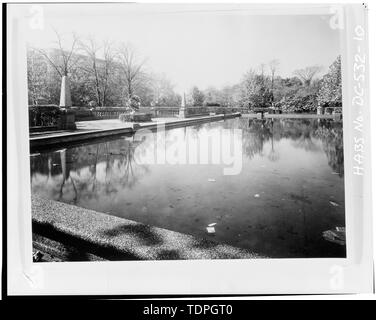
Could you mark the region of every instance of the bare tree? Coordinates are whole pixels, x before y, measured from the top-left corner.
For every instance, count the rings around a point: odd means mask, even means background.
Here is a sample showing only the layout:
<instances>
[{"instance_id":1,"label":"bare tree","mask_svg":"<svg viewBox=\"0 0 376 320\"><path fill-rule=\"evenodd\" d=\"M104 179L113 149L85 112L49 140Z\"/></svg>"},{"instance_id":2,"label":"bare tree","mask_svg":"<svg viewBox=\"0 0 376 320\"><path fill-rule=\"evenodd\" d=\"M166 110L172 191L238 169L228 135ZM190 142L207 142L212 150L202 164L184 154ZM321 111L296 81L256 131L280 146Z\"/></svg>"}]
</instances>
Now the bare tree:
<instances>
[{"instance_id":1,"label":"bare tree","mask_svg":"<svg viewBox=\"0 0 376 320\"><path fill-rule=\"evenodd\" d=\"M259 66L261 76L264 78L265 72L265 64L263 63L262 62Z\"/></svg>"},{"instance_id":2,"label":"bare tree","mask_svg":"<svg viewBox=\"0 0 376 320\"><path fill-rule=\"evenodd\" d=\"M134 94L135 89L138 83L141 79L143 74L143 68L145 64L146 60L142 60L138 57L136 52L130 45L122 44L119 49L117 55L122 73L123 73L126 85L126 90L128 98L131 98Z\"/></svg>"},{"instance_id":3,"label":"bare tree","mask_svg":"<svg viewBox=\"0 0 376 320\"><path fill-rule=\"evenodd\" d=\"M109 88L111 74L113 73L114 67L114 60L115 56L113 48L111 43L107 41L106 40L103 44L103 58L104 60L102 80L102 106L105 106L107 102L107 96Z\"/></svg>"},{"instance_id":4,"label":"bare tree","mask_svg":"<svg viewBox=\"0 0 376 320\"><path fill-rule=\"evenodd\" d=\"M150 85L152 89L153 99L153 103L157 105L173 106L179 103L177 99L176 94L174 91L174 86L168 78L163 74L151 74L150 77Z\"/></svg>"},{"instance_id":5,"label":"bare tree","mask_svg":"<svg viewBox=\"0 0 376 320\"><path fill-rule=\"evenodd\" d=\"M72 105L71 95L68 74L72 71L74 66L76 65L80 58L80 56L74 53L77 47L78 38L73 32L73 39L70 46L68 50L64 48L62 38L60 34L54 29L57 39L56 43L58 47L56 51L57 51L57 58L50 58L49 54L45 51L40 49L38 50L46 59L56 71L62 79L60 94L60 101L59 105L62 107L71 107Z\"/></svg>"},{"instance_id":6,"label":"bare tree","mask_svg":"<svg viewBox=\"0 0 376 320\"><path fill-rule=\"evenodd\" d=\"M55 30L54 30L57 40L56 40L58 56L58 61L54 61L45 50L41 49L37 49L47 60L60 76L60 77L67 76L71 69L76 65L79 60L79 56L74 54L77 48L78 41L78 37L73 32L73 39L69 49L64 49L62 36Z\"/></svg>"},{"instance_id":7,"label":"bare tree","mask_svg":"<svg viewBox=\"0 0 376 320\"><path fill-rule=\"evenodd\" d=\"M316 66L312 66L301 69L294 71L294 75L295 75L302 81L305 86L310 86L313 78L322 70L322 67L320 66L314 65Z\"/></svg>"},{"instance_id":8,"label":"bare tree","mask_svg":"<svg viewBox=\"0 0 376 320\"><path fill-rule=\"evenodd\" d=\"M94 90L96 95L97 105L101 105L101 95L99 75L98 64L98 60L97 55L100 48L96 41L91 37L84 41L80 41L79 46L84 52L88 58L88 66L82 63L81 67L85 72L93 76L93 80L95 90Z\"/></svg>"},{"instance_id":9,"label":"bare tree","mask_svg":"<svg viewBox=\"0 0 376 320\"><path fill-rule=\"evenodd\" d=\"M41 55L34 49L28 48L27 53L27 68L28 88L29 100L32 105L38 105L39 100L47 96L47 85L46 81L47 65L42 55Z\"/></svg>"},{"instance_id":10,"label":"bare tree","mask_svg":"<svg viewBox=\"0 0 376 320\"><path fill-rule=\"evenodd\" d=\"M85 41L80 42L80 47L88 57L88 64L82 64L81 68L92 76L95 94L96 95L97 105L103 107L106 105L110 79L114 66L114 54L111 43L105 40L100 46L93 38L89 38Z\"/></svg>"},{"instance_id":11,"label":"bare tree","mask_svg":"<svg viewBox=\"0 0 376 320\"><path fill-rule=\"evenodd\" d=\"M279 61L275 59L269 62L269 67L271 74L271 84L272 100L272 104L274 101L274 85L275 75L277 70L279 66Z\"/></svg>"}]
</instances>

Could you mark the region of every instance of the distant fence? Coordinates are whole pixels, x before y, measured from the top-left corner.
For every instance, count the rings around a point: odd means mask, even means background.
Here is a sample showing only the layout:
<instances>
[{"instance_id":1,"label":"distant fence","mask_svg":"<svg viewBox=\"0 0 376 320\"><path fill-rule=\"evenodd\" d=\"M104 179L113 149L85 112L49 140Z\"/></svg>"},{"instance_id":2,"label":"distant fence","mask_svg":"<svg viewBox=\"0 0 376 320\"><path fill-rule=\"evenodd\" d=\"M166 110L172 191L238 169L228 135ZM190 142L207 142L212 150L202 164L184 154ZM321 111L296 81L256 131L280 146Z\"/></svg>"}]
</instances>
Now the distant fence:
<instances>
[{"instance_id":1,"label":"distant fence","mask_svg":"<svg viewBox=\"0 0 376 320\"><path fill-rule=\"evenodd\" d=\"M29 106L29 125L30 131L45 131L65 128L64 123L68 113L56 105L40 105L38 106ZM69 113L73 113L74 119L69 122L108 119L119 119L120 114L129 112L129 109L122 107L99 107L95 108L79 107L71 107ZM194 107L190 106L186 107L186 116L191 117L197 115L220 114L225 114L238 112L245 114L261 112L276 113L281 113L281 110L275 110L271 108L256 108L252 109L236 107L216 106L198 106ZM140 112L152 114L152 118L175 117L179 116L180 106L157 106L155 107L140 107ZM338 107L324 107L322 112L326 114L342 113L342 108Z\"/></svg>"},{"instance_id":2,"label":"distant fence","mask_svg":"<svg viewBox=\"0 0 376 320\"><path fill-rule=\"evenodd\" d=\"M156 118L171 117L176 117L179 115L180 107L151 107L153 108L148 108L150 113ZM186 107L186 113L189 117L190 116L205 114L209 114L210 110L206 107Z\"/></svg>"},{"instance_id":3,"label":"distant fence","mask_svg":"<svg viewBox=\"0 0 376 320\"><path fill-rule=\"evenodd\" d=\"M96 120L113 119L119 119L120 114L129 112L129 109L121 107L98 107L89 109L84 107L72 107L72 111L74 109L76 121ZM200 106L194 107L188 106L190 107L186 107L186 112L187 116L204 115L208 115L209 113L220 114L235 113L233 112L250 113L249 109L241 108L237 108L214 106ZM151 113L153 118L174 117L178 117L180 108L179 106L157 106L155 107L140 107L139 112L144 113Z\"/></svg>"},{"instance_id":4,"label":"distant fence","mask_svg":"<svg viewBox=\"0 0 376 320\"><path fill-rule=\"evenodd\" d=\"M159 117L173 117L178 116L180 107L170 107L166 106L168 107L155 107L149 108L152 113L154 117L158 118Z\"/></svg>"},{"instance_id":5,"label":"distant fence","mask_svg":"<svg viewBox=\"0 0 376 320\"><path fill-rule=\"evenodd\" d=\"M222 114L233 113L237 112L248 113L250 109L240 108L236 108L216 106L200 106L192 107L188 106L186 108L188 116L192 116L196 115L213 113L218 114ZM177 116L179 113L180 107L169 107L171 106L164 107L160 107L149 108L154 117L158 117Z\"/></svg>"},{"instance_id":6,"label":"distant fence","mask_svg":"<svg viewBox=\"0 0 376 320\"><path fill-rule=\"evenodd\" d=\"M222 114L237 112L241 112L239 108L235 108L211 106L187 106L186 109L186 114L189 116L209 114L209 113ZM159 117L178 116L179 114L180 107L176 106L175 107L167 106L157 106L159 107L148 108L154 117Z\"/></svg>"},{"instance_id":7,"label":"distant fence","mask_svg":"<svg viewBox=\"0 0 376 320\"><path fill-rule=\"evenodd\" d=\"M46 130L56 128L59 122L59 119L63 113L61 108L56 105L42 105L38 106L29 106L29 124L30 128L36 127L40 129L42 128ZM75 121L99 120L104 119L118 119L121 114L129 112L129 109L122 107L98 107L94 108L80 107L73 107L69 109L75 114ZM188 106L186 109L186 115L189 117L197 115L207 115L211 113L216 114L225 114L237 112L246 113L250 113L250 109L218 106ZM140 112L152 114L152 118L175 117L179 115L180 106L157 106L155 107L140 107Z\"/></svg>"},{"instance_id":8,"label":"distant fence","mask_svg":"<svg viewBox=\"0 0 376 320\"><path fill-rule=\"evenodd\" d=\"M176 106L159 106L157 107L140 107L139 112L152 114L152 117L156 118L165 117L177 117L179 114L180 107ZM115 119L119 118L119 115L123 113L129 112L129 109L120 107L97 107L90 111L93 119ZM186 107L187 114L191 116L195 115L204 114L208 114L211 112L209 107ZM77 121L84 120L88 120L89 116L85 114L80 114L80 110L77 110L76 117Z\"/></svg>"},{"instance_id":9,"label":"distant fence","mask_svg":"<svg viewBox=\"0 0 376 320\"><path fill-rule=\"evenodd\" d=\"M209 106L207 107L210 113L223 114L240 112L241 113L248 113L252 112L247 108L235 107L217 106Z\"/></svg>"},{"instance_id":10,"label":"distant fence","mask_svg":"<svg viewBox=\"0 0 376 320\"><path fill-rule=\"evenodd\" d=\"M92 114L95 119L118 119L120 114L125 113L129 111L129 109L120 107L99 107L91 110Z\"/></svg>"},{"instance_id":11,"label":"distant fence","mask_svg":"<svg viewBox=\"0 0 376 320\"><path fill-rule=\"evenodd\" d=\"M162 117L176 117L179 115L180 107L176 106L158 106L156 107L142 107L140 108L140 112L142 112L151 113L153 117L157 118ZM198 106L200 107L186 107L186 115L191 116L203 114L209 114L210 111L209 111L207 107L203 106L204 107Z\"/></svg>"}]
</instances>

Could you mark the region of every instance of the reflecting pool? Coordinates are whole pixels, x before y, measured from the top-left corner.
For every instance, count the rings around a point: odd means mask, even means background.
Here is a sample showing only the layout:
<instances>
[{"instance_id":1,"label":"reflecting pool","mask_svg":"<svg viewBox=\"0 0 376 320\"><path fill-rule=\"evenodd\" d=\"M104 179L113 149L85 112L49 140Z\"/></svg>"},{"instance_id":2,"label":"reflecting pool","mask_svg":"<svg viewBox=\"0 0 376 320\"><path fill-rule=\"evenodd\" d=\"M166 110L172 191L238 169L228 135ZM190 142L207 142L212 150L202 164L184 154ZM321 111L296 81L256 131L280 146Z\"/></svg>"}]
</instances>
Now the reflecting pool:
<instances>
[{"instance_id":1,"label":"reflecting pool","mask_svg":"<svg viewBox=\"0 0 376 320\"><path fill-rule=\"evenodd\" d=\"M232 135L231 146L240 145L241 169L238 174L225 175L223 169L228 165L218 161L210 161L206 164L190 162L173 164L147 160L159 159L160 153L167 152L155 147L158 141L157 132L146 132L140 137L123 137L57 150L51 150L31 155L31 183L32 193L42 197L64 202L141 222L147 224L185 233L252 250L262 255L278 258L305 257L343 257L347 254L345 246L327 241L321 236L324 231L345 226L344 175L342 122L318 119L257 119L238 118L219 122L206 123L202 125L166 130L165 141L169 149L185 144L190 146L204 134L216 132L225 129L230 133L237 129L241 133ZM215 233L208 233L207 226L214 223ZM211 152L221 145L209 144Z\"/></svg>"}]
</instances>

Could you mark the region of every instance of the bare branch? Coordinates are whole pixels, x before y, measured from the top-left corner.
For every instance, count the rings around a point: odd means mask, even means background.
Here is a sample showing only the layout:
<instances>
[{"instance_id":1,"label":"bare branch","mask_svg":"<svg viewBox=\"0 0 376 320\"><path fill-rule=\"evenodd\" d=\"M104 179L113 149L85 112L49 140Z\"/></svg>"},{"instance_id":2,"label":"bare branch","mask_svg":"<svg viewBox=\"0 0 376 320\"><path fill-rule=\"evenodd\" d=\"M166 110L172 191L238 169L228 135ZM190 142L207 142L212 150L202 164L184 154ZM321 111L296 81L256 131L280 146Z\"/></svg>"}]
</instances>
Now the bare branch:
<instances>
[{"instance_id":1,"label":"bare branch","mask_svg":"<svg viewBox=\"0 0 376 320\"><path fill-rule=\"evenodd\" d=\"M273 78L280 64L279 60L273 59L275 60L270 61L268 65L272 75Z\"/></svg>"},{"instance_id":2,"label":"bare branch","mask_svg":"<svg viewBox=\"0 0 376 320\"><path fill-rule=\"evenodd\" d=\"M61 36L55 28L53 28L54 31L57 38L57 43L59 47L60 53L62 57L63 61L63 65L64 65L63 69L64 73L67 65L66 57L62 44Z\"/></svg>"},{"instance_id":3,"label":"bare branch","mask_svg":"<svg viewBox=\"0 0 376 320\"><path fill-rule=\"evenodd\" d=\"M131 97L134 91L137 82L142 75L142 71L144 64L145 66L146 59L139 61L136 55L136 51L129 45L122 44L118 51L117 57L119 61L121 69L125 76L125 81L127 86L128 96Z\"/></svg>"},{"instance_id":4,"label":"bare branch","mask_svg":"<svg viewBox=\"0 0 376 320\"><path fill-rule=\"evenodd\" d=\"M308 86L311 84L312 80L322 69L322 67L320 66L314 65L316 66L305 67L307 68L297 70L293 73L303 82L303 84Z\"/></svg>"},{"instance_id":5,"label":"bare branch","mask_svg":"<svg viewBox=\"0 0 376 320\"><path fill-rule=\"evenodd\" d=\"M63 76L62 72L59 70L59 66L52 61L49 57L48 55L44 50L40 49L34 49L36 50L44 56L51 65L57 72L61 77Z\"/></svg>"},{"instance_id":6,"label":"bare branch","mask_svg":"<svg viewBox=\"0 0 376 320\"><path fill-rule=\"evenodd\" d=\"M61 34L54 28L53 29L57 40L54 42L56 43L58 48L57 49L62 60L61 63L60 70L63 75L67 75L72 67L72 65L70 65L71 60L74 55L74 52L76 48L77 44L79 40L75 33L73 33L73 40L71 44L70 49L69 51L65 50L63 44L63 39ZM77 63L77 61L74 62Z\"/></svg>"},{"instance_id":7,"label":"bare branch","mask_svg":"<svg viewBox=\"0 0 376 320\"><path fill-rule=\"evenodd\" d=\"M66 61L67 71L68 69L68 65L74 51L77 41L78 43L78 38L75 33L74 35L73 33L73 40L70 52L69 53Z\"/></svg>"}]
</instances>

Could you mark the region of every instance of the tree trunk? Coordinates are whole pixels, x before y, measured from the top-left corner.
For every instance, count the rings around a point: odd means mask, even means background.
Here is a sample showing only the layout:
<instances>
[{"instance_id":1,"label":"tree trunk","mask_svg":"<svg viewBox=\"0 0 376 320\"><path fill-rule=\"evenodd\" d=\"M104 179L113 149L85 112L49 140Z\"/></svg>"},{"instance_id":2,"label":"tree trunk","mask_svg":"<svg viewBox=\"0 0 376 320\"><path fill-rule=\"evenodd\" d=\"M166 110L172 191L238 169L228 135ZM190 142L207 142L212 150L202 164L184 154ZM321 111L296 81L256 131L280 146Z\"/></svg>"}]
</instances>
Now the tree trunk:
<instances>
[{"instance_id":1,"label":"tree trunk","mask_svg":"<svg viewBox=\"0 0 376 320\"><path fill-rule=\"evenodd\" d=\"M133 90L131 80L128 80L128 96L130 99L133 95Z\"/></svg>"}]
</instances>

